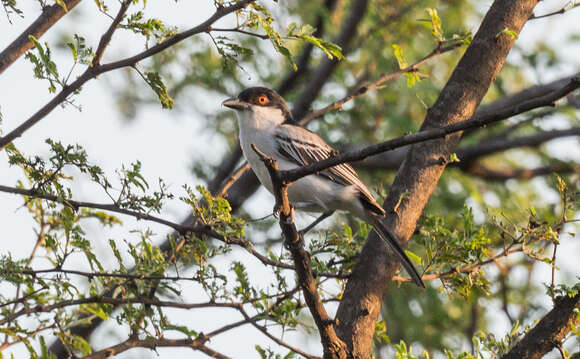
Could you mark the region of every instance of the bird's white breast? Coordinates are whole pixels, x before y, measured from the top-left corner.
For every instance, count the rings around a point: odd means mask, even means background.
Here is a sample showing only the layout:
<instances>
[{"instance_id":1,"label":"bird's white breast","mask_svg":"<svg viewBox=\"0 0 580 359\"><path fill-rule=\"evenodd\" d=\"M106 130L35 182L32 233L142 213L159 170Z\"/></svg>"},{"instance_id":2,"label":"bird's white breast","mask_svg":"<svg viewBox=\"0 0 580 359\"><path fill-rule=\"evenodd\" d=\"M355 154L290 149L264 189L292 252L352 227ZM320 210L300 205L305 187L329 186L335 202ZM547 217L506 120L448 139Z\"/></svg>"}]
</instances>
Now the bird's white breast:
<instances>
[{"instance_id":1,"label":"bird's white breast","mask_svg":"<svg viewBox=\"0 0 580 359\"><path fill-rule=\"evenodd\" d=\"M260 151L269 156L274 156L277 151L274 134L277 123L266 117L273 114L261 108L255 108L253 113L250 111L243 111L238 114L239 136L241 148L246 159L261 183L271 192L273 192L272 184L269 173L266 167L255 151L251 148L251 144L255 144Z\"/></svg>"}]
</instances>

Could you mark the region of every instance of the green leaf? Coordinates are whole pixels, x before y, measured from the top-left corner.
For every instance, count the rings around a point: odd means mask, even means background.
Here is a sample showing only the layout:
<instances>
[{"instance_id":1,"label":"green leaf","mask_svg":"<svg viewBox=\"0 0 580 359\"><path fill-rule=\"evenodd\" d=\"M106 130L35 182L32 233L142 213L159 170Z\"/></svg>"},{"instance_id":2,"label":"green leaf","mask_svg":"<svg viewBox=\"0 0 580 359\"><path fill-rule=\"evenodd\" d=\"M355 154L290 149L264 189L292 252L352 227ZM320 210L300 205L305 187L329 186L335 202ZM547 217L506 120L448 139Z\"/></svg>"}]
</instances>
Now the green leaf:
<instances>
[{"instance_id":1,"label":"green leaf","mask_svg":"<svg viewBox=\"0 0 580 359\"><path fill-rule=\"evenodd\" d=\"M162 108L169 109L173 108L174 104L174 101L168 93L167 89L160 76L158 72L146 72L145 75L146 81L158 97L162 105Z\"/></svg>"},{"instance_id":2,"label":"green leaf","mask_svg":"<svg viewBox=\"0 0 580 359\"><path fill-rule=\"evenodd\" d=\"M95 315L101 319L105 321L109 318L107 314L99 305L95 303L85 305L81 306L81 311L85 311L87 312Z\"/></svg>"},{"instance_id":3,"label":"green leaf","mask_svg":"<svg viewBox=\"0 0 580 359\"><path fill-rule=\"evenodd\" d=\"M297 70L297 66L293 60L292 56L290 52L284 45L282 41L281 35L275 31L272 25L273 19L267 10L263 7L257 4L253 3L252 8L257 11L252 14L254 15L253 19L259 23L262 28L263 28L274 47L276 51L283 55L290 63L295 72Z\"/></svg>"},{"instance_id":4,"label":"green leaf","mask_svg":"<svg viewBox=\"0 0 580 359\"><path fill-rule=\"evenodd\" d=\"M509 29L506 27L496 35L496 39L497 38L502 34L505 34L512 38L513 39L518 39L518 35L517 32L514 31Z\"/></svg>"},{"instance_id":5,"label":"green leaf","mask_svg":"<svg viewBox=\"0 0 580 359\"><path fill-rule=\"evenodd\" d=\"M405 250L405 252L410 259L420 264L422 264L422 258L412 252L408 250Z\"/></svg>"},{"instance_id":6,"label":"green leaf","mask_svg":"<svg viewBox=\"0 0 580 359\"><path fill-rule=\"evenodd\" d=\"M68 11L66 4L63 0L55 0L55 3L61 6L65 12L69 12Z\"/></svg>"},{"instance_id":7,"label":"green leaf","mask_svg":"<svg viewBox=\"0 0 580 359\"><path fill-rule=\"evenodd\" d=\"M404 56L402 48L398 45L393 43L392 47L400 69L408 68L408 64Z\"/></svg>"},{"instance_id":8,"label":"green leaf","mask_svg":"<svg viewBox=\"0 0 580 359\"><path fill-rule=\"evenodd\" d=\"M431 23L431 32L433 36L438 43L441 43L445 41L445 37L443 34L440 17L439 17L436 9L428 8L426 10L430 17Z\"/></svg>"}]
</instances>

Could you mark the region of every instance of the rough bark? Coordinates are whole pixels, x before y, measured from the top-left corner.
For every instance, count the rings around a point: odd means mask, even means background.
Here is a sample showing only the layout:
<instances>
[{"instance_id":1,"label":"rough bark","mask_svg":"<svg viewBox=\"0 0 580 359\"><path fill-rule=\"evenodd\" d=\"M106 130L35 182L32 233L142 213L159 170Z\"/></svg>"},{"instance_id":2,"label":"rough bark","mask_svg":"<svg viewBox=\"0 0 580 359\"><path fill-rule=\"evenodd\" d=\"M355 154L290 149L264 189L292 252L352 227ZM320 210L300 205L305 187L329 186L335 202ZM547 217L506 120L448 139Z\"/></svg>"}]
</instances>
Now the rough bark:
<instances>
[{"instance_id":1,"label":"rough bark","mask_svg":"<svg viewBox=\"0 0 580 359\"><path fill-rule=\"evenodd\" d=\"M428 112L421 129L435 128L467 120L471 117L491 84L498 74L515 39L502 32L505 28L519 33L527 20L532 14L538 0L496 0L490 8L473 40L433 106ZM337 312L338 334L347 345L354 358L370 358L372 351L372 340L383 297L399 265L394 255L388 251L386 245L372 233L365 243L358 262L347 284L344 295ZM460 138L461 134L448 135L445 139L429 141L412 146L392 186L384 206L388 213L386 224L402 241L405 246L415 229L418 220L445 167L446 162Z\"/></svg>"},{"instance_id":2,"label":"rough bark","mask_svg":"<svg viewBox=\"0 0 580 359\"><path fill-rule=\"evenodd\" d=\"M572 297L567 296L556 298L554 308L545 316L540 321L535 327L531 330L506 354L500 359L517 359L521 358L532 359L539 359L556 347L566 336L572 330L572 326L577 323L577 314L573 311L580 308L580 293Z\"/></svg>"}]
</instances>

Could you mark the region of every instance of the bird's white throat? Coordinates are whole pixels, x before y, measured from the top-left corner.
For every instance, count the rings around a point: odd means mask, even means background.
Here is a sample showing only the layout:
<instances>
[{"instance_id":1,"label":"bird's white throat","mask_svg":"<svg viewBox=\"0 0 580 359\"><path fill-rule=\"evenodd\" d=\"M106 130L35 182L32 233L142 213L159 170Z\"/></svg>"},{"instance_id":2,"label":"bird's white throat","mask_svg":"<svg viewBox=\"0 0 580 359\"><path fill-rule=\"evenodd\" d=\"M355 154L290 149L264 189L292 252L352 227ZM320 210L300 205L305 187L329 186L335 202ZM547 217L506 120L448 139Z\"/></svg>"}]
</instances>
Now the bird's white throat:
<instances>
[{"instance_id":1,"label":"bird's white throat","mask_svg":"<svg viewBox=\"0 0 580 359\"><path fill-rule=\"evenodd\" d=\"M274 107L267 107L253 106L248 110L238 112L238 122L240 130L257 130L261 131L270 129L283 123L285 118L281 110Z\"/></svg>"}]
</instances>

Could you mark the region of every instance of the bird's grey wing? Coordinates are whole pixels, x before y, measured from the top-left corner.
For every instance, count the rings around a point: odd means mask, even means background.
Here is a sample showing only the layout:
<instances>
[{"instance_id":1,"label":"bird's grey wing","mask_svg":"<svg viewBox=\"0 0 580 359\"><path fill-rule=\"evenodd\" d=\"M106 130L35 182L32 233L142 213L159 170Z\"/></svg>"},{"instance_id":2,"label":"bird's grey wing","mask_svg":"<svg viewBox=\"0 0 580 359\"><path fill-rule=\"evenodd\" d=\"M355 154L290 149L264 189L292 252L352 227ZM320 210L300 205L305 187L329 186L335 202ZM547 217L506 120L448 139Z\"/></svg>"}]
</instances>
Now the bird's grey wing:
<instances>
[{"instance_id":1,"label":"bird's grey wing","mask_svg":"<svg viewBox=\"0 0 580 359\"><path fill-rule=\"evenodd\" d=\"M316 134L301 127L290 125L281 125L275 133L277 141L279 154L298 165L303 166L323 160L327 159L338 153ZM361 199L366 208L378 214L384 215L384 210L376 201L366 186L362 181L351 165L343 163L322 171L318 174L334 182L345 186L354 185L359 191Z\"/></svg>"}]
</instances>

